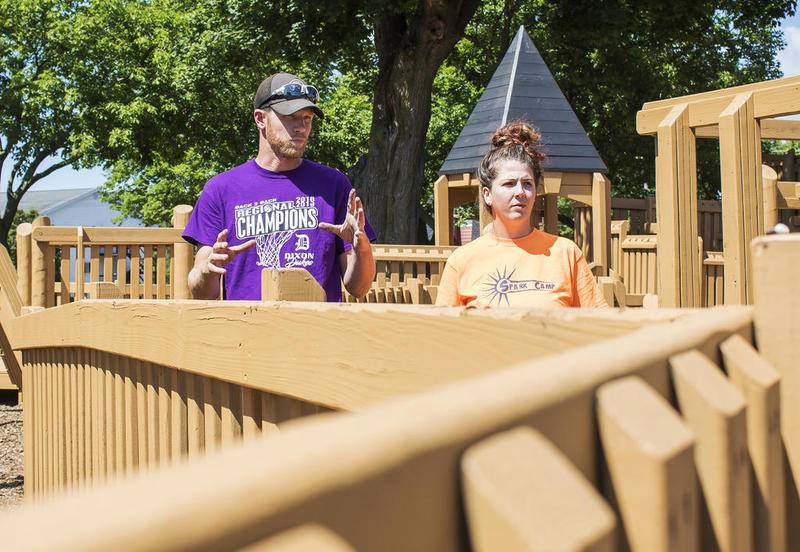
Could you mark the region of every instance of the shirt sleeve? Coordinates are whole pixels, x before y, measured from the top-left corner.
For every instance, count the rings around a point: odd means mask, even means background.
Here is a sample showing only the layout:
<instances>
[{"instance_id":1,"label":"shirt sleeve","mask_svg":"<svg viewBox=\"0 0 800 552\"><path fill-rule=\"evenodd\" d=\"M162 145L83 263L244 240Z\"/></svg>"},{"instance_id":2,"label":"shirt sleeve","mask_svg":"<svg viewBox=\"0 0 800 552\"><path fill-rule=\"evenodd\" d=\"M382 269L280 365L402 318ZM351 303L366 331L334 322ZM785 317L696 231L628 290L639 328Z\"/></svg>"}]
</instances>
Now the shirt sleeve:
<instances>
[{"instance_id":1,"label":"shirt sleeve","mask_svg":"<svg viewBox=\"0 0 800 552\"><path fill-rule=\"evenodd\" d=\"M446 262L441 278L438 285L437 294L435 306L460 306L458 290L458 271L454 265L453 255L451 255Z\"/></svg>"},{"instance_id":2,"label":"shirt sleeve","mask_svg":"<svg viewBox=\"0 0 800 552\"><path fill-rule=\"evenodd\" d=\"M197 201L182 235L185 240L197 246L213 246L220 231L226 228L222 203L219 198L212 178L204 187Z\"/></svg>"},{"instance_id":3,"label":"shirt sleeve","mask_svg":"<svg viewBox=\"0 0 800 552\"><path fill-rule=\"evenodd\" d=\"M341 178L341 185L338 187L339 191L334 209L334 224L341 224L345 220L347 213L347 202L350 191L353 187L347 176L340 172ZM344 242L342 239L336 236L335 240L337 257L342 253L352 249L352 244ZM365 232L370 242L376 241L376 235L369 221L365 216Z\"/></svg>"},{"instance_id":4,"label":"shirt sleeve","mask_svg":"<svg viewBox=\"0 0 800 552\"><path fill-rule=\"evenodd\" d=\"M574 279L573 286L574 292L573 307L598 308L609 308L601 292L595 278L590 269L580 249L576 245L575 250Z\"/></svg>"}]
</instances>

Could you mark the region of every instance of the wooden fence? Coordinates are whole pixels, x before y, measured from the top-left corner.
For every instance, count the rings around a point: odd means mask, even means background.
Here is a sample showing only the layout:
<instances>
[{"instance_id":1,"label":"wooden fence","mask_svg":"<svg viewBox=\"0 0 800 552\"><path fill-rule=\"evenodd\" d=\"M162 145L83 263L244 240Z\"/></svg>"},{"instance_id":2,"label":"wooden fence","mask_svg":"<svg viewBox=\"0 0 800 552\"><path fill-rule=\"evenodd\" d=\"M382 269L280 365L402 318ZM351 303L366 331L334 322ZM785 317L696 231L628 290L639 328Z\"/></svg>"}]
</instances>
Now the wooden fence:
<instances>
[{"instance_id":1,"label":"wooden fence","mask_svg":"<svg viewBox=\"0 0 800 552\"><path fill-rule=\"evenodd\" d=\"M742 550L786 551L800 547L797 485L800 480L800 391L795 344L800 338L800 288L794 275L800 270L800 240L792 235L757 240L753 257L756 306L684 312L668 324L648 324L635 331L541 359L532 351L514 366L508 359L472 378L371 406L360 412L313 418L287 426L278 437L249 443L141 477L29 507L0 521L5 544L12 549L117 550L231 550L257 546L262 549L391 550L540 550L587 549L653 551ZM464 342L450 343L461 331L442 333L439 315L405 320L399 315L390 322L396 328L434 337L451 352L464 348ZM305 338L295 352L295 372L314 374L306 389L332 372L312 370L319 362ZM456 365L441 358L415 373L439 374ZM340 317L354 307L365 317L377 306L341 305L326 307ZM390 374L394 356L386 350L372 369ZM203 308L204 323L221 319L238 327L237 318L218 311L219 318ZM517 329L513 343L535 341L540 334ZM52 309L21 318L40 323L54 318ZM495 323L482 319L481 339L495 335ZM451 323L473 316L455 308ZM570 320L581 325L587 313L574 313ZM494 355L507 349L486 343ZM147 331L140 324L131 335ZM273 337L285 346L284 334Z\"/></svg>"},{"instance_id":2,"label":"wooden fence","mask_svg":"<svg viewBox=\"0 0 800 552\"><path fill-rule=\"evenodd\" d=\"M191 212L191 207L183 205L174 208L173 219L174 228L146 228L52 227L46 217L41 217L32 224L21 224L17 230L17 260L18 290L24 305L50 307L87 298L89 283L99 282L114 283L125 297L147 299L190 298L188 287L188 273L193 263L193 247L180 237Z\"/></svg>"},{"instance_id":3,"label":"wooden fence","mask_svg":"<svg viewBox=\"0 0 800 552\"><path fill-rule=\"evenodd\" d=\"M20 349L24 399L26 493L38 498L201 453L226 442L274 430L287 420L329 410L354 410L398 394L409 393L518 362L533 354L544 355L634 330L647 321L647 317L620 318L601 311L576 323L565 313L535 316L517 311L464 314L456 309L427 309L411 306L346 305L200 301L117 300L113 301L83 301L19 316L7 316L2 322L10 353ZM520 334L528 335L525 349L513 346ZM493 328L490 336L483 335L487 326ZM672 315L648 315L652 320Z\"/></svg>"}]
</instances>

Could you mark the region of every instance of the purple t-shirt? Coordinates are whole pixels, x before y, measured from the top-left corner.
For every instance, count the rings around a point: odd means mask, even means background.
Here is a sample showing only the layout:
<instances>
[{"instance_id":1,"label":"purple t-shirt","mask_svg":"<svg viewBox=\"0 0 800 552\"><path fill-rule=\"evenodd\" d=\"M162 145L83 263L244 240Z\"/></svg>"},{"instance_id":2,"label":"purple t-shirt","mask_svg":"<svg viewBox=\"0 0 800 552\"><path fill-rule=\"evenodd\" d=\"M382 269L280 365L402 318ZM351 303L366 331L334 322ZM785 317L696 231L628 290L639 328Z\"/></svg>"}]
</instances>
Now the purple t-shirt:
<instances>
[{"instance_id":1,"label":"purple t-shirt","mask_svg":"<svg viewBox=\"0 0 800 552\"><path fill-rule=\"evenodd\" d=\"M252 159L210 179L202 191L183 234L184 239L196 245L213 245L219 232L227 227L229 245L236 245L255 238L256 246L241 253L225 266L224 286L226 299L261 300L261 273L263 268L300 267L309 271L326 291L328 301L341 301L341 285L338 255L352 248L351 244L324 230L318 229L318 223L322 221L334 224L341 224L346 217L348 195L352 187L347 177L335 169L304 159L296 169L283 172L275 172L262 168ZM366 231L369 240L375 240L374 232L367 222Z\"/></svg>"}]
</instances>

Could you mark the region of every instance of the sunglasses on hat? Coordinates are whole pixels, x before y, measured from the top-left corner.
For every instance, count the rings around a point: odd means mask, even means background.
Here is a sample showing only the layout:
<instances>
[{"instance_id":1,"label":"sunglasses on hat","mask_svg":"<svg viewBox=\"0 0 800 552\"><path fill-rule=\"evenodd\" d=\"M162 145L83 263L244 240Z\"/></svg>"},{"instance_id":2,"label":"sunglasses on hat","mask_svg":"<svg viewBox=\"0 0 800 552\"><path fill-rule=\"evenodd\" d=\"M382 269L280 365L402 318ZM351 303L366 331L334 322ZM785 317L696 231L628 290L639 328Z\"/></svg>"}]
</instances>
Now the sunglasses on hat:
<instances>
[{"instance_id":1,"label":"sunglasses on hat","mask_svg":"<svg viewBox=\"0 0 800 552\"><path fill-rule=\"evenodd\" d=\"M288 83L279 87L259 105L259 109L276 100L292 100L304 98L316 104L318 98L318 91L314 86L297 83Z\"/></svg>"}]
</instances>

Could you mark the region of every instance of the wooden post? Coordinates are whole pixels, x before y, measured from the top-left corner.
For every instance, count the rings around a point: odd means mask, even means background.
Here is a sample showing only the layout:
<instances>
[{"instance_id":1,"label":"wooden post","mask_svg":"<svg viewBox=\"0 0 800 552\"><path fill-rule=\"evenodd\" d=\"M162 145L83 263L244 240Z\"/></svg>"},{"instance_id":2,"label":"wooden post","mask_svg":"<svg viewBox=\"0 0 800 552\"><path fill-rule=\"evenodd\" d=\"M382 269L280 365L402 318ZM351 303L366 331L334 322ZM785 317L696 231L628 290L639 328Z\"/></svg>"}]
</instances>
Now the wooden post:
<instances>
[{"instance_id":1,"label":"wooden post","mask_svg":"<svg viewBox=\"0 0 800 552\"><path fill-rule=\"evenodd\" d=\"M787 549L796 551L800 546L800 524L793 522L800 518L800 414L800 371L798 367L797 344L800 340L800 283L797 278L800 268L800 234L787 234L756 238L752 244L753 268L753 285L755 300L754 324L756 341L760 355L772 364L780 376L780 426L788 464L786 496L787 518L789 519Z\"/></svg>"},{"instance_id":2,"label":"wooden post","mask_svg":"<svg viewBox=\"0 0 800 552\"><path fill-rule=\"evenodd\" d=\"M593 262L602 267L598 274L607 275L610 264L610 234L611 214L610 181L603 173L594 173L592 183L592 214Z\"/></svg>"},{"instance_id":3,"label":"wooden post","mask_svg":"<svg viewBox=\"0 0 800 552\"><path fill-rule=\"evenodd\" d=\"M771 167L767 165L762 165L763 198L764 212L764 226L763 231L767 232L773 228L779 221L779 214L777 206L777 186L778 176L775 170Z\"/></svg>"},{"instance_id":4,"label":"wooden post","mask_svg":"<svg viewBox=\"0 0 800 552\"><path fill-rule=\"evenodd\" d=\"M31 256L32 252L31 235L33 227L30 223L23 223L18 226L16 230L16 250L17 256L16 267L18 279L17 282L17 287L23 306L31 306Z\"/></svg>"},{"instance_id":5,"label":"wooden post","mask_svg":"<svg viewBox=\"0 0 800 552\"><path fill-rule=\"evenodd\" d=\"M448 178L443 174L434 184L434 236L436 245L444 245L449 246L452 241L452 224L450 218L449 191Z\"/></svg>"},{"instance_id":6,"label":"wooden post","mask_svg":"<svg viewBox=\"0 0 800 552\"><path fill-rule=\"evenodd\" d=\"M697 184L695 134L689 125L688 105L682 104L672 108L658 127L656 171L656 189L657 215L659 223L658 242L658 293L662 307L697 307L695 299L697 295L694 291L700 286L699 261L696 247L697 225Z\"/></svg>"},{"instance_id":7,"label":"wooden post","mask_svg":"<svg viewBox=\"0 0 800 552\"><path fill-rule=\"evenodd\" d=\"M794 149L789 149L786 153L784 158L782 176L782 180L793 181L797 180L800 176L796 176L796 153Z\"/></svg>"},{"instance_id":8,"label":"wooden post","mask_svg":"<svg viewBox=\"0 0 800 552\"><path fill-rule=\"evenodd\" d=\"M48 286L47 279L47 251L49 247L49 243L32 240L31 247L31 298L30 305L34 306L47 307L47 290ZM34 220L32 224L33 232L37 227L50 226L50 221L49 217L42 216Z\"/></svg>"},{"instance_id":9,"label":"wooden post","mask_svg":"<svg viewBox=\"0 0 800 552\"><path fill-rule=\"evenodd\" d=\"M738 94L720 114L720 159L722 186L723 234L725 297L726 304L742 304L751 303L753 299L751 287L748 283L750 268L750 256L749 245L753 238L762 233L764 226L760 127L753 115L753 93Z\"/></svg>"},{"instance_id":10,"label":"wooden post","mask_svg":"<svg viewBox=\"0 0 800 552\"><path fill-rule=\"evenodd\" d=\"M184 240L175 243L173 247L173 259L172 257L173 269L172 274L174 279L173 284L174 295L172 299L190 299L192 298L188 285L188 276L193 264L193 246ZM179 205L173 208L173 227L177 229L183 229L187 224L192 211L192 207L188 205Z\"/></svg>"},{"instance_id":11,"label":"wooden post","mask_svg":"<svg viewBox=\"0 0 800 552\"><path fill-rule=\"evenodd\" d=\"M322 302L326 301L326 293L316 280L307 270L300 268L281 268L277 269L262 269L262 301L307 301Z\"/></svg>"},{"instance_id":12,"label":"wooden post","mask_svg":"<svg viewBox=\"0 0 800 552\"><path fill-rule=\"evenodd\" d=\"M546 194L544 197L544 228L545 232L556 235L558 235L558 208L557 204L558 196L555 194Z\"/></svg>"}]
</instances>

